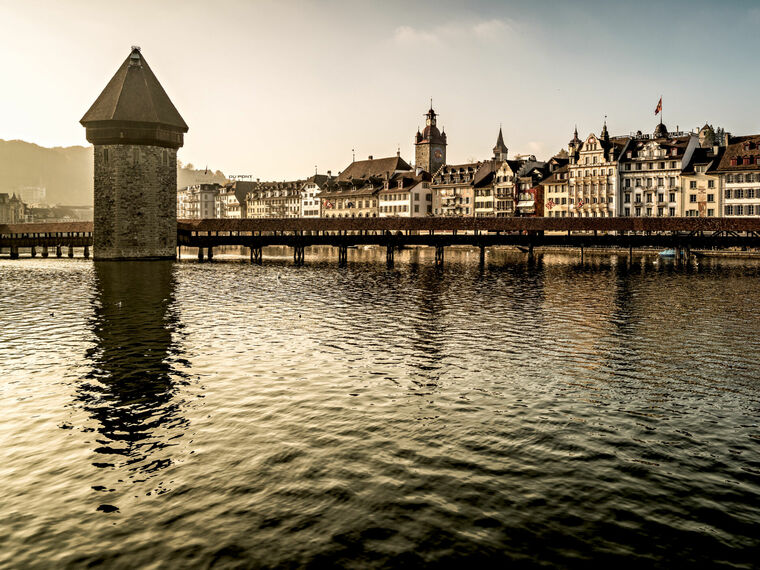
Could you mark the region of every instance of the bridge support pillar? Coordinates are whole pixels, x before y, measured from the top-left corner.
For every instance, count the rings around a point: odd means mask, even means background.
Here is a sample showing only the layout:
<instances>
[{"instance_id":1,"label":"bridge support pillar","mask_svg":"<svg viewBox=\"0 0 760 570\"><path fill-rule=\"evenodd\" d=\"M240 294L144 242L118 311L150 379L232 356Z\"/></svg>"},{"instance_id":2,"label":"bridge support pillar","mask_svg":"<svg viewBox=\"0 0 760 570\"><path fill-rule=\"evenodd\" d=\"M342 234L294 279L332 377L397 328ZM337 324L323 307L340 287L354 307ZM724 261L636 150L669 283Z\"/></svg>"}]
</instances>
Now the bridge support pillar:
<instances>
[{"instance_id":1,"label":"bridge support pillar","mask_svg":"<svg viewBox=\"0 0 760 570\"><path fill-rule=\"evenodd\" d=\"M68 248L68 256L69 258L73 258L74 256L74 247L71 245L69 245Z\"/></svg>"},{"instance_id":2,"label":"bridge support pillar","mask_svg":"<svg viewBox=\"0 0 760 570\"><path fill-rule=\"evenodd\" d=\"M213 258L213 247L208 247L207 250L207 258L210 262Z\"/></svg>"},{"instance_id":3,"label":"bridge support pillar","mask_svg":"<svg viewBox=\"0 0 760 570\"><path fill-rule=\"evenodd\" d=\"M479 263L481 267L485 267L485 247L484 245L480 245L479 259Z\"/></svg>"},{"instance_id":4,"label":"bridge support pillar","mask_svg":"<svg viewBox=\"0 0 760 570\"><path fill-rule=\"evenodd\" d=\"M394 263L394 247L391 243L386 246L386 262L388 267L393 267Z\"/></svg>"},{"instance_id":5,"label":"bridge support pillar","mask_svg":"<svg viewBox=\"0 0 760 570\"><path fill-rule=\"evenodd\" d=\"M88 259L89 257L89 247L90 246L86 245L84 247L83 255L85 259Z\"/></svg>"},{"instance_id":6,"label":"bridge support pillar","mask_svg":"<svg viewBox=\"0 0 760 570\"><path fill-rule=\"evenodd\" d=\"M13 244L10 248L10 258L13 259L18 259L19 257L19 250L18 246L13 246Z\"/></svg>"},{"instance_id":7,"label":"bridge support pillar","mask_svg":"<svg viewBox=\"0 0 760 570\"><path fill-rule=\"evenodd\" d=\"M30 251L31 257L34 258L35 258L37 253L36 248L36 246L31 246Z\"/></svg>"},{"instance_id":8,"label":"bridge support pillar","mask_svg":"<svg viewBox=\"0 0 760 570\"><path fill-rule=\"evenodd\" d=\"M204 248L200 247L198 249L198 261L203 261L204 259L204 254L203 249Z\"/></svg>"},{"instance_id":9,"label":"bridge support pillar","mask_svg":"<svg viewBox=\"0 0 760 570\"><path fill-rule=\"evenodd\" d=\"M347 265L347 246L339 246L338 257L338 265L342 267Z\"/></svg>"},{"instance_id":10,"label":"bridge support pillar","mask_svg":"<svg viewBox=\"0 0 760 570\"><path fill-rule=\"evenodd\" d=\"M48 247L47 245L43 245L41 254L43 258L48 258L49 256L49 252Z\"/></svg>"},{"instance_id":11,"label":"bridge support pillar","mask_svg":"<svg viewBox=\"0 0 760 570\"><path fill-rule=\"evenodd\" d=\"M585 262L584 261L584 247L582 243L580 246L581 259L581 263Z\"/></svg>"},{"instance_id":12,"label":"bridge support pillar","mask_svg":"<svg viewBox=\"0 0 760 570\"><path fill-rule=\"evenodd\" d=\"M294 265L300 266L304 264L305 250L304 246L294 246Z\"/></svg>"},{"instance_id":13,"label":"bridge support pillar","mask_svg":"<svg viewBox=\"0 0 760 570\"><path fill-rule=\"evenodd\" d=\"M263 255L262 253L262 249L259 245L258 247L251 247L250 254L251 258L251 262L260 265L262 264L262 259Z\"/></svg>"},{"instance_id":14,"label":"bridge support pillar","mask_svg":"<svg viewBox=\"0 0 760 570\"><path fill-rule=\"evenodd\" d=\"M62 256L62 246L60 245L56 245L56 256L57 258L61 258Z\"/></svg>"},{"instance_id":15,"label":"bridge support pillar","mask_svg":"<svg viewBox=\"0 0 760 570\"><path fill-rule=\"evenodd\" d=\"M438 245L436 248L435 259L435 263L436 267L442 268L444 264L444 246Z\"/></svg>"}]
</instances>

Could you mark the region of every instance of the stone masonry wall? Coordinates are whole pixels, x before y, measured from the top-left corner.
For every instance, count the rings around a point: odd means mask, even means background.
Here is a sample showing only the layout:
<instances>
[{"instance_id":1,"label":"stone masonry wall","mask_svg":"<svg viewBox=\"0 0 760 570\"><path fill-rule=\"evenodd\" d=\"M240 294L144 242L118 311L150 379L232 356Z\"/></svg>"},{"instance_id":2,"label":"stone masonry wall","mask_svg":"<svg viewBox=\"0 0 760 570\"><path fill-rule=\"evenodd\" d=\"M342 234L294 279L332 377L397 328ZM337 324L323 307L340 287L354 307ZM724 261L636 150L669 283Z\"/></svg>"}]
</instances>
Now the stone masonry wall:
<instances>
[{"instance_id":1,"label":"stone masonry wall","mask_svg":"<svg viewBox=\"0 0 760 570\"><path fill-rule=\"evenodd\" d=\"M174 258L176 251L176 180L177 176L176 149L145 145L96 145L94 151L94 259Z\"/></svg>"}]
</instances>

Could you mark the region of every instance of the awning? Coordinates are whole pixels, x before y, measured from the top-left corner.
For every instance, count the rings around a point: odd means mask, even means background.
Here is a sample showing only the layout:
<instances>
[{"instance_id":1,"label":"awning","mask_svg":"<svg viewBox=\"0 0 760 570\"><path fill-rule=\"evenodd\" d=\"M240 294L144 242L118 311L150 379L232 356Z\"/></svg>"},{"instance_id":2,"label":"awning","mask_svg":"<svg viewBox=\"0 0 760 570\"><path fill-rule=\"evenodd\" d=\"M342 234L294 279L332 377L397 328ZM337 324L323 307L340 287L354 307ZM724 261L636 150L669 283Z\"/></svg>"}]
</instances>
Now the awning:
<instances>
[{"instance_id":1,"label":"awning","mask_svg":"<svg viewBox=\"0 0 760 570\"><path fill-rule=\"evenodd\" d=\"M533 200L525 200L523 201L518 201L516 208L531 208L535 207L535 201Z\"/></svg>"}]
</instances>

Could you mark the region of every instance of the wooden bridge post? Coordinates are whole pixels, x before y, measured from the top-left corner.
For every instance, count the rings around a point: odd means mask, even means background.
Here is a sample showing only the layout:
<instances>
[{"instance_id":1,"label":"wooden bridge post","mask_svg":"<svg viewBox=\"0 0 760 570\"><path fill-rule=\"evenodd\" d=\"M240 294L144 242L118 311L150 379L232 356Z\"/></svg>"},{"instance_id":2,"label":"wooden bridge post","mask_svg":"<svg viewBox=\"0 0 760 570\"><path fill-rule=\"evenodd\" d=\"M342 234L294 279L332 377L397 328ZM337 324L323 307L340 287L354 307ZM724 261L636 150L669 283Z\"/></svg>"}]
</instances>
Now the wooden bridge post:
<instances>
[{"instance_id":1,"label":"wooden bridge post","mask_svg":"<svg viewBox=\"0 0 760 570\"><path fill-rule=\"evenodd\" d=\"M294 265L300 266L304 264L305 250L304 245L295 245L294 248Z\"/></svg>"},{"instance_id":2,"label":"wooden bridge post","mask_svg":"<svg viewBox=\"0 0 760 570\"><path fill-rule=\"evenodd\" d=\"M62 246L60 245L56 245L56 256L57 258L61 258L62 256Z\"/></svg>"},{"instance_id":3,"label":"wooden bridge post","mask_svg":"<svg viewBox=\"0 0 760 570\"><path fill-rule=\"evenodd\" d=\"M10 248L10 259L18 259L19 257L19 250L18 246L11 245Z\"/></svg>"},{"instance_id":4,"label":"wooden bridge post","mask_svg":"<svg viewBox=\"0 0 760 570\"><path fill-rule=\"evenodd\" d=\"M88 259L89 257L89 247L90 246L86 245L84 247L83 255L85 259Z\"/></svg>"},{"instance_id":5,"label":"wooden bridge post","mask_svg":"<svg viewBox=\"0 0 760 570\"><path fill-rule=\"evenodd\" d=\"M581 259L581 263L585 262L584 261L584 245L582 244L580 244Z\"/></svg>"},{"instance_id":6,"label":"wooden bridge post","mask_svg":"<svg viewBox=\"0 0 760 570\"><path fill-rule=\"evenodd\" d=\"M213 258L213 247L211 246L210 245L207 249L207 258L210 262Z\"/></svg>"},{"instance_id":7,"label":"wooden bridge post","mask_svg":"<svg viewBox=\"0 0 760 570\"><path fill-rule=\"evenodd\" d=\"M74 249L73 245L69 245L68 248L68 256L69 258L73 258L74 256Z\"/></svg>"},{"instance_id":8,"label":"wooden bridge post","mask_svg":"<svg viewBox=\"0 0 760 570\"><path fill-rule=\"evenodd\" d=\"M480 266L483 267L485 266L485 246L481 244L480 246L479 261Z\"/></svg>"},{"instance_id":9,"label":"wooden bridge post","mask_svg":"<svg viewBox=\"0 0 760 570\"><path fill-rule=\"evenodd\" d=\"M437 245L436 247L435 260L435 264L437 268L442 268L444 264L444 245Z\"/></svg>"},{"instance_id":10,"label":"wooden bridge post","mask_svg":"<svg viewBox=\"0 0 760 570\"><path fill-rule=\"evenodd\" d=\"M47 245L43 245L42 248L42 252L41 254L43 258L48 258L49 256L49 252L48 247Z\"/></svg>"},{"instance_id":11,"label":"wooden bridge post","mask_svg":"<svg viewBox=\"0 0 760 570\"><path fill-rule=\"evenodd\" d=\"M394 244L390 243L386 245L386 262L388 268L393 267L394 263Z\"/></svg>"},{"instance_id":12,"label":"wooden bridge post","mask_svg":"<svg viewBox=\"0 0 760 570\"><path fill-rule=\"evenodd\" d=\"M198 247L198 261L202 262L204 260L204 256L203 247Z\"/></svg>"},{"instance_id":13,"label":"wooden bridge post","mask_svg":"<svg viewBox=\"0 0 760 570\"><path fill-rule=\"evenodd\" d=\"M30 253L32 258L35 258L37 253L36 248L36 246L32 245L30 249Z\"/></svg>"},{"instance_id":14,"label":"wooden bridge post","mask_svg":"<svg viewBox=\"0 0 760 570\"><path fill-rule=\"evenodd\" d=\"M339 252L338 263L340 267L346 266L347 264L347 246L343 245L339 245Z\"/></svg>"}]
</instances>

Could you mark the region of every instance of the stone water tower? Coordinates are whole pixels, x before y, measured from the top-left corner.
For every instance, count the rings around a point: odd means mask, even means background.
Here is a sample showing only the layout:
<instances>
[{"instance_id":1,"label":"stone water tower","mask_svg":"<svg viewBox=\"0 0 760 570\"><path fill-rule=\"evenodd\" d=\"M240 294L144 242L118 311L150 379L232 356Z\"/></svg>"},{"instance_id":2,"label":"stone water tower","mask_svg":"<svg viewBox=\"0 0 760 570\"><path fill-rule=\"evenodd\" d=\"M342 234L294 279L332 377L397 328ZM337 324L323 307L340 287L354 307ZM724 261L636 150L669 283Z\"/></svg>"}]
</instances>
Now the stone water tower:
<instances>
[{"instance_id":1,"label":"stone water tower","mask_svg":"<svg viewBox=\"0 0 760 570\"><path fill-rule=\"evenodd\" d=\"M188 131L188 127L153 73L138 47L133 47L132 51L80 122L86 129L86 138L94 147L94 258L98 260L175 258L176 252L177 149L183 145L183 134Z\"/></svg>"}]
</instances>

